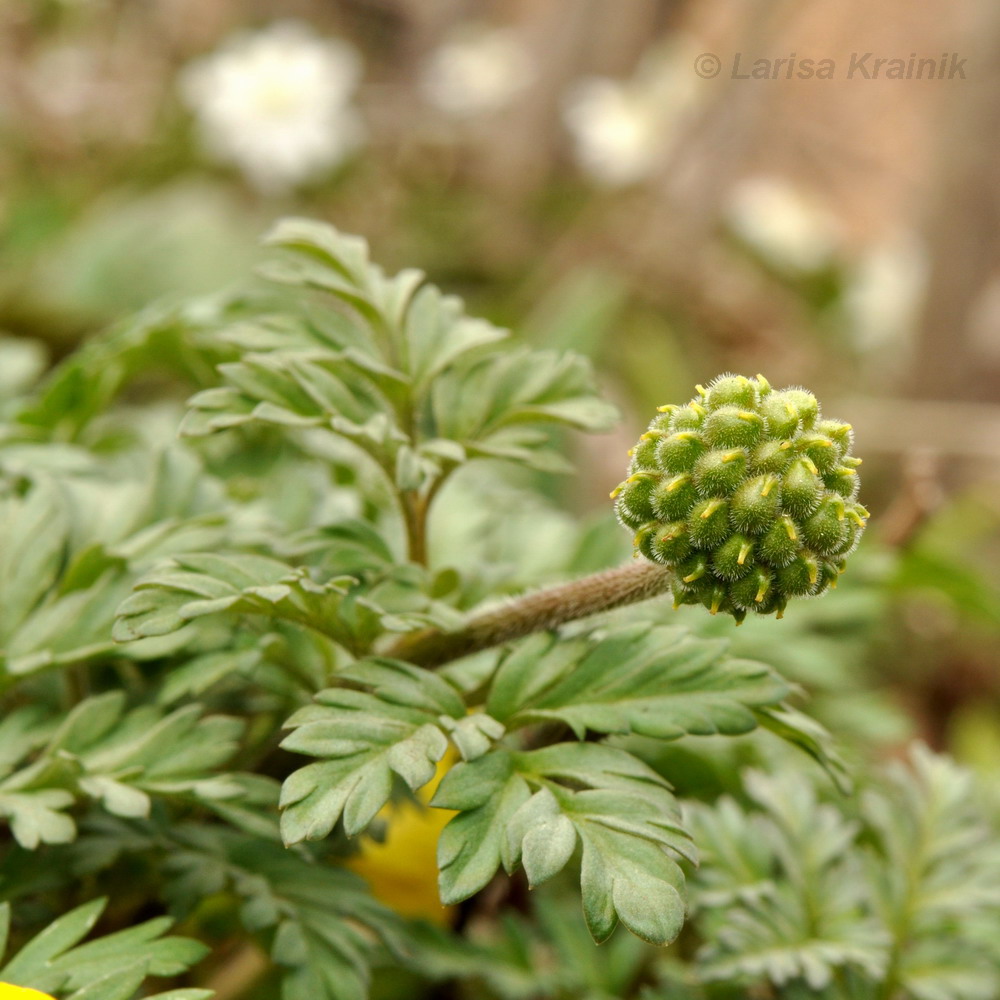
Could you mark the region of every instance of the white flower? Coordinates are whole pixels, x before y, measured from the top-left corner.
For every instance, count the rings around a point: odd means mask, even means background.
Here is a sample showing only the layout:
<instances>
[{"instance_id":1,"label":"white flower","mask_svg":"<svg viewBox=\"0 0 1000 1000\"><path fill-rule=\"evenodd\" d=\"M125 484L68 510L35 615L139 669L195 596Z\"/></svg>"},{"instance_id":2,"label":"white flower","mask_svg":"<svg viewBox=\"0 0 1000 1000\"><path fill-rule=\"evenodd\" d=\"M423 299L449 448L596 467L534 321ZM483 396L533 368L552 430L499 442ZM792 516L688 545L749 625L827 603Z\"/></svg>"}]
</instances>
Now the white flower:
<instances>
[{"instance_id":1,"label":"white flower","mask_svg":"<svg viewBox=\"0 0 1000 1000\"><path fill-rule=\"evenodd\" d=\"M856 342L860 348L867 350L889 346L898 347L906 342L915 330L924 298L928 265L926 249L914 234L902 233L869 250L852 269L845 297L845 310Z\"/></svg>"},{"instance_id":2,"label":"white flower","mask_svg":"<svg viewBox=\"0 0 1000 1000\"><path fill-rule=\"evenodd\" d=\"M828 264L842 247L842 232L834 216L822 204L809 198L785 180L774 177L755 177L740 182L731 191L727 208L727 218L734 232L773 265L787 272L800 273L813 272Z\"/></svg>"},{"instance_id":3,"label":"white flower","mask_svg":"<svg viewBox=\"0 0 1000 1000\"><path fill-rule=\"evenodd\" d=\"M183 69L180 80L182 95L195 112L206 149L219 160L236 164L254 186L266 193L279 193L333 168L361 144L364 129L358 113L348 102L361 74L361 59L355 49L344 41L319 37L302 23L278 22L260 32L235 35L218 51L196 61Z\"/></svg>"},{"instance_id":4,"label":"white flower","mask_svg":"<svg viewBox=\"0 0 1000 1000\"><path fill-rule=\"evenodd\" d=\"M579 82L567 101L564 118L573 138L575 155L580 167L596 181L611 187L623 186L640 180L652 171L665 148L656 104L642 93L631 93L627 86L607 78L591 78Z\"/></svg>"},{"instance_id":5,"label":"white flower","mask_svg":"<svg viewBox=\"0 0 1000 1000\"><path fill-rule=\"evenodd\" d=\"M492 29L466 26L433 53L424 69L421 80L421 89L429 102L443 112L460 118L495 111L506 106L534 80L536 73L531 57L515 32L505 29Z\"/></svg>"},{"instance_id":6,"label":"white flower","mask_svg":"<svg viewBox=\"0 0 1000 1000\"><path fill-rule=\"evenodd\" d=\"M695 41L681 37L647 54L631 80L622 81L601 77L584 78L571 89L564 104L563 118L572 138L574 155L580 167L596 181L610 187L626 186L646 178L663 162L699 100L703 83L691 69L692 52L700 51Z\"/></svg>"}]
</instances>

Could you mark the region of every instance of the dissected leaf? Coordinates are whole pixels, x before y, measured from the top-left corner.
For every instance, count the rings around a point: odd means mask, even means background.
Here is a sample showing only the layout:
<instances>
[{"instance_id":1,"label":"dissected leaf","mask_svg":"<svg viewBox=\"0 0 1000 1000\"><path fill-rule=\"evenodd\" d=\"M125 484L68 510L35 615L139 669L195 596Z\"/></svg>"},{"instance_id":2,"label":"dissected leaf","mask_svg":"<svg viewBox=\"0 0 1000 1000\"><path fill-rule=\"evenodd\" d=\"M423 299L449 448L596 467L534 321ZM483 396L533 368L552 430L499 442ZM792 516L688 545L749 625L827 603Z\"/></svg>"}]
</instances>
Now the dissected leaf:
<instances>
[{"instance_id":1,"label":"dissected leaf","mask_svg":"<svg viewBox=\"0 0 1000 1000\"><path fill-rule=\"evenodd\" d=\"M726 643L694 639L682 629L638 624L615 629L602 638L566 641L550 637L534 638L510 654L502 663L492 684L486 710L512 728L546 720L566 722L581 738L588 730L603 733L632 733L669 740L685 735L738 734L752 730L757 724L755 709L778 704L790 693L789 685L763 664L726 657Z\"/></svg>"},{"instance_id":2,"label":"dissected leaf","mask_svg":"<svg viewBox=\"0 0 1000 1000\"><path fill-rule=\"evenodd\" d=\"M324 759L295 771L285 782L282 791L282 830L286 843L326 836L343 815L345 833L352 836L365 828L390 797L395 773L414 791L430 781L449 744L439 719L459 719L465 715L464 702L442 678L400 661L378 659L359 662L341 674L343 679L367 687L366 691L332 687L315 695L315 703L300 710L285 723L295 731L282 742L283 748Z\"/></svg>"}]
</instances>

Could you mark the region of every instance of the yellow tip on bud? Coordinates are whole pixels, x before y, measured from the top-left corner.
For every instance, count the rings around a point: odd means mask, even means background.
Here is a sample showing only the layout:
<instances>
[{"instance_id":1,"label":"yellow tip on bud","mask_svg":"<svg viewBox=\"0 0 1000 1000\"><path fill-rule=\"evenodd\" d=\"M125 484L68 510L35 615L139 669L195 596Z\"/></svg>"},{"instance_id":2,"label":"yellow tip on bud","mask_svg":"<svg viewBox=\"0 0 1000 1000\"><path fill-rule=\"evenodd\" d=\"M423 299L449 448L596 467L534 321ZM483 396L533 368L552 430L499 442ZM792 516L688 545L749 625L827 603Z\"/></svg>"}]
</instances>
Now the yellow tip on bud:
<instances>
[{"instance_id":1,"label":"yellow tip on bud","mask_svg":"<svg viewBox=\"0 0 1000 1000\"><path fill-rule=\"evenodd\" d=\"M657 412L662 413L671 413L677 410L677 406L674 404L667 404L657 407Z\"/></svg>"},{"instance_id":2,"label":"yellow tip on bud","mask_svg":"<svg viewBox=\"0 0 1000 1000\"><path fill-rule=\"evenodd\" d=\"M717 498L710 501L700 516L703 519L707 519L719 509L723 505L724 501Z\"/></svg>"},{"instance_id":3,"label":"yellow tip on bud","mask_svg":"<svg viewBox=\"0 0 1000 1000\"><path fill-rule=\"evenodd\" d=\"M673 478L667 485L667 492L671 492L678 488L686 482L690 480L690 475L686 473L682 473Z\"/></svg>"},{"instance_id":4,"label":"yellow tip on bud","mask_svg":"<svg viewBox=\"0 0 1000 1000\"><path fill-rule=\"evenodd\" d=\"M778 609L775 616L776 620L783 619L784 615L784 609Z\"/></svg>"},{"instance_id":5,"label":"yellow tip on bud","mask_svg":"<svg viewBox=\"0 0 1000 1000\"><path fill-rule=\"evenodd\" d=\"M779 450L786 450L792 446L792 442L788 440L783 440L779 446Z\"/></svg>"},{"instance_id":6,"label":"yellow tip on bud","mask_svg":"<svg viewBox=\"0 0 1000 1000\"><path fill-rule=\"evenodd\" d=\"M743 454L742 450L737 448L730 451L723 456L722 461L725 463L736 460L744 455Z\"/></svg>"},{"instance_id":7,"label":"yellow tip on bud","mask_svg":"<svg viewBox=\"0 0 1000 1000\"><path fill-rule=\"evenodd\" d=\"M613 500L617 498L621 494L623 490L623 485L618 485L609 493L609 498Z\"/></svg>"},{"instance_id":8,"label":"yellow tip on bud","mask_svg":"<svg viewBox=\"0 0 1000 1000\"><path fill-rule=\"evenodd\" d=\"M745 561L749 554L752 548L752 543L745 543L741 548L738 557L737 562L740 566L744 565Z\"/></svg>"},{"instance_id":9,"label":"yellow tip on bud","mask_svg":"<svg viewBox=\"0 0 1000 1000\"><path fill-rule=\"evenodd\" d=\"M761 497L767 497L770 492L776 483L776 479L769 476L761 490Z\"/></svg>"},{"instance_id":10,"label":"yellow tip on bud","mask_svg":"<svg viewBox=\"0 0 1000 1000\"><path fill-rule=\"evenodd\" d=\"M798 538L794 523L790 518L786 517L784 519L784 524L786 532L790 541L795 542Z\"/></svg>"},{"instance_id":11,"label":"yellow tip on bud","mask_svg":"<svg viewBox=\"0 0 1000 1000\"><path fill-rule=\"evenodd\" d=\"M809 471L814 475L818 475L818 469L814 462L807 456L805 455L801 457L803 462Z\"/></svg>"},{"instance_id":12,"label":"yellow tip on bud","mask_svg":"<svg viewBox=\"0 0 1000 1000\"><path fill-rule=\"evenodd\" d=\"M690 404L691 408L695 410L699 415L704 416L707 412L705 408L698 402L692 401Z\"/></svg>"},{"instance_id":13,"label":"yellow tip on bud","mask_svg":"<svg viewBox=\"0 0 1000 1000\"><path fill-rule=\"evenodd\" d=\"M796 411L790 403L786 402L784 405L786 412L788 416L797 418L798 415Z\"/></svg>"},{"instance_id":14,"label":"yellow tip on bud","mask_svg":"<svg viewBox=\"0 0 1000 1000\"><path fill-rule=\"evenodd\" d=\"M702 577L705 572L703 568L699 568L689 575L682 578L682 582L687 583L693 583Z\"/></svg>"},{"instance_id":15,"label":"yellow tip on bud","mask_svg":"<svg viewBox=\"0 0 1000 1000\"><path fill-rule=\"evenodd\" d=\"M755 596L755 603L762 603L769 588L769 583L765 578L761 583L759 588Z\"/></svg>"},{"instance_id":16,"label":"yellow tip on bud","mask_svg":"<svg viewBox=\"0 0 1000 1000\"><path fill-rule=\"evenodd\" d=\"M739 419L749 422L755 421L759 419L757 414L747 411L741 411L738 415Z\"/></svg>"},{"instance_id":17,"label":"yellow tip on bud","mask_svg":"<svg viewBox=\"0 0 1000 1000\"><path fill-rule=\"evenodd\" d=\"M722 600L721 596L717 595L713 597L712 605L709 610L711 614L716 615L718 612L721 605Z\"/></svg>"},{"instance_id":18,"label":"yellow tip on bud","mask_svg":"<svg viewBox=\"0 0 1000 1000\"><path fill-rule=\"evenodd\" d=\"M695 389L699 396L704 398L706 395L706 391L704 387L700 384L696 384Z\"/></svg>"},{"instance_id":19,"label":"yellow tip on bud","mask_svg":"<svg viewBox=\"0 0 1000 1000\"><path fill-rule=\"evenodd\" d=\"M811 585L816 585L818 578L818 566L815 561L809 560L807 564L809 572L809 580Z\"/></svg>"}]
</instances>

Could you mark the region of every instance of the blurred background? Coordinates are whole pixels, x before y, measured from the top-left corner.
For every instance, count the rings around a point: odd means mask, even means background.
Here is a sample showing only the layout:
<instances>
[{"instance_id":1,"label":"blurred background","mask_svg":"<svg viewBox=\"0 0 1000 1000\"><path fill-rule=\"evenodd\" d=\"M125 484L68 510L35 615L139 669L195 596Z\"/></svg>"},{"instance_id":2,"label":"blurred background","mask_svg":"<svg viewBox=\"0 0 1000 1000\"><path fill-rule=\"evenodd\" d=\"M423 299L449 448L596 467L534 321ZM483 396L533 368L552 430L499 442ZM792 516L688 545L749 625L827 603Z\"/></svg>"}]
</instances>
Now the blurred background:
<instances>
[{"instance_id":1,"label":"blurred background","mask_svg":"<svg viewBox=\"0 0 1000 1000\"><path fill-rule=\"evenodd\" d=\"M689 398L693 386L729 369L811 387L831 415L854 423L873 528L838 593L804 611L780 636L748 623L735 640L807 686L823 721L891 749L915 734L986 770L1000 762L1000 112L1000 8L991 0L623 0L210 0L3 0L0 17L0 396L30 383L89 334L152 299L202 294L243 279L254 262L257 237L280 215L307 214L365 236L386 268L417 266L480 313L536 343L588 353L624 416L619 434L574 443L579 474L553 486L553 523L566 510L594 525L579 567L627 557L628 541L610 521L606 493L621 477L626 452L656 404Z\"/></svg>"}]
</instances>

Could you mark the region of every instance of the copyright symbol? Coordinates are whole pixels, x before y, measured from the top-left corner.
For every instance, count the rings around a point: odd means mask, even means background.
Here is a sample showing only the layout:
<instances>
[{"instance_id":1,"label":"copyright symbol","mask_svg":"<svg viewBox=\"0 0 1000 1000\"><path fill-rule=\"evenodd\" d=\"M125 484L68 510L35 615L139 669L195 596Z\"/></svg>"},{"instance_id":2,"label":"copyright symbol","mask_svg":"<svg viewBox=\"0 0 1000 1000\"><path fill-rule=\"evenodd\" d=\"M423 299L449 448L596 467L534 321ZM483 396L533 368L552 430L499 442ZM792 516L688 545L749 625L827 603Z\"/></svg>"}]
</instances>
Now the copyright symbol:
<instances>
[{"instance_id":1,"label":"copyright symbol","mask_svg":"<svg viewBox=\"0 0 1000 1000\"><path fill-rule=\"evenodd\" d=\"M712 53L703 53L694 60L694 68L697 75L705 79L710 79L716 77L720 73L722 66L720 58L716 55Z\"/></svg>"}]
</instances>

